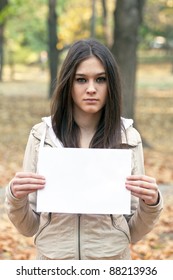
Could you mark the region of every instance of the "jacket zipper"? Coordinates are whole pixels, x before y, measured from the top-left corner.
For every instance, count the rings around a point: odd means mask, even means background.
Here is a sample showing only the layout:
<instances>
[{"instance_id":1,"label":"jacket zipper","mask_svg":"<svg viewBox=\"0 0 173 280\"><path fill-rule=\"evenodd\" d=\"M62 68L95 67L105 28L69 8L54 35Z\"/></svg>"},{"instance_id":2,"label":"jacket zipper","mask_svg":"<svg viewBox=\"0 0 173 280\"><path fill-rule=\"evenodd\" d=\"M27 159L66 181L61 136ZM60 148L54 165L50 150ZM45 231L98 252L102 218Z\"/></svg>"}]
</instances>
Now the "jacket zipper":
<instances>
[{"instance_id":1,"label":"jacket zipper","mask_svg":"<svg viewBox=\"0 0 173 280\"><path fill-rule=\"evenodd\" d=\"M114 215L110 214L111 220L114 227L118 230L124 233L127 237L130 243L130 241L129 237L125 230L117 226L113 218L113 216Z\"/></svg>"},{"instance_id":2,"label":"jacket zipper","mask_svg":"<svg viewBox=\"0 0 173 280\"><path fill-rule=\"evenodd\" d=\"M81 260L81 252L80 249L81 251L80 244L81 246L80 241L80 233L81 219L81 214L78 214L78 252L79 260Z\"/></svg>"},{"instance_id":3,"label":"jacket zipper","mask_svg":"<svg viewBox=\"0 0 173 280\"><path fill-rule=\"evenodd\" d=\"M35 236L34 243L35 243L37 238L44 229L50 224L51 220L51 214L53 213L49 213L48 216L48 220L47 221L40 230Z\"/></svg>"}]
</instances>

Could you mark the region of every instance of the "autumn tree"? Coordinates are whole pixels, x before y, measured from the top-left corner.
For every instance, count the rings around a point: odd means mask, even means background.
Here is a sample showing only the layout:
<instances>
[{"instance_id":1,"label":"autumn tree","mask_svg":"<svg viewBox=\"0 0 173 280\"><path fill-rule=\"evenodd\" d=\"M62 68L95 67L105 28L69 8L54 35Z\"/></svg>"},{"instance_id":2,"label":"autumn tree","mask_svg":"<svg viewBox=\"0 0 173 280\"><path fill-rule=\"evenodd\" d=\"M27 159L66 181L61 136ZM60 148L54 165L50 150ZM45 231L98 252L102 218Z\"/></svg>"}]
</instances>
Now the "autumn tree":
<instances>
[{"instance_id":1,"label":"autumn tree","mask_svg":"<svg viewBox=\"0 0 173 280\"><path fill-rule=\"evenodd\" d=\"M115 9L114 14L114 42L112 47L112 51L116 58L120 67L122 77L123 81L123 116L134 119L135 97L136 70L137 66L137 50L139 41L138 40L138 36L139 28L142 22L144 4L145 4L146 0L117 0Z\"/></svg>"}]
</instances>

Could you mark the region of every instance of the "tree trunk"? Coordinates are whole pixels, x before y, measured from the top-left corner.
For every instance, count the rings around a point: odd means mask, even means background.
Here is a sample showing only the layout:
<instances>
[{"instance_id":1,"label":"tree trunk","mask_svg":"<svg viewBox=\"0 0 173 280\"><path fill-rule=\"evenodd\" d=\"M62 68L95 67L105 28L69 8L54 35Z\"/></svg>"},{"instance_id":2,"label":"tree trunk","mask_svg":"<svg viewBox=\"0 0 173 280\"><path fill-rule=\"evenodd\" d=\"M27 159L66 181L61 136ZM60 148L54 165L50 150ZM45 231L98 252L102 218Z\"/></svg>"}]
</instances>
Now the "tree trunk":
<instances>
[{"instance_id":1,"label":"tree trunk","mask_svg":"<svg viewBox=\"0 0 173 280\"><path fill-rule=\"evenodd\" d=\"M109 48L111 45L111 37L109 33L108 20L108 14L107 9L106 0L102 0L101 3L102 1L102 12L103 16L102 14L103 20L103 27L104 35L105 43Z\"/></svg>"},{"instance_id":2,"label":"tree trunk","mask_svg":"<svg viewBox=\"0 0 173 280\"><path fill-rule=\"evenodd\" d=\"M142 13L145 2L145 0L117 0L117 3L114 14L114 27L115 25L114 34L114 43L112 47L112 51L120 67L122 78L123 84L122 88L123 92L123 116L134 119L135 97L136 70L137 66L137 58L138 36L138 32L140 25L142 21Z\"/></svg>"},{"instance_id":3,"label":"tree trunk","mask_svg":"<svg viewBox=\"0 0 173 280\"><path fill-rule=\"evenodd\" d=\"M96 0L91 0L92 2L92 10L91 21L91 25L90 29L91 27L90 33L91 35L90 36L91 38L95 38L95 29L96 15Z\"/></svg>"},{"instance_id":4,"label":"tree trunk","mask_svg":"<svg viewBox=\"0 0 173 280\"><path fill-rule=\"evenodd\" d=\"M5 22L5 18L3 19L1 19L0 24L0 81L2 81L3 73L4 57L4 30ZM8 0L0 0L0 13L2 12L4 8L8 5Z\"/></svg>"},{"instance_id":5,"label":"tree trunk","mask_svg":"<svg viewBox=\"0 0 173 280\"><path fill-rule=\"evenodd\" d=\"M52 96L54 90L57 77L58 59L59 57L57 47L58 38L57 31L57 20L56 7L57 1L55 0L49 0L49 7L48 26L49 44L49 53L48 51L49 61L50 79L49 98Z\"/></svg>"}]
</instances>

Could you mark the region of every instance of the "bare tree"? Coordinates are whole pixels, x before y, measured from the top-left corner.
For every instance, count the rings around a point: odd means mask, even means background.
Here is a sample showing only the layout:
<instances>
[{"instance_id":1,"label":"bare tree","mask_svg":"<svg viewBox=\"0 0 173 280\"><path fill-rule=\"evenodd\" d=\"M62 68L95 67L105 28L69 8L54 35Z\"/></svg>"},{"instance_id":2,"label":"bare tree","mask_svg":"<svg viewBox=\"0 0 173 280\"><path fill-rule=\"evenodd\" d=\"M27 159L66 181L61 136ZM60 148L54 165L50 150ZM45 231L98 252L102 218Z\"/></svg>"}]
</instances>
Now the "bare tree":
<instances>
[{"instance_id":1,"label":"bare tree","mask_svg":"<svg viewBox=\"0 0 173 280\"><path fill-rule=\"evenodd\" d=\"M91 0L92 8L91 23L91 27L90 27L91 29L90 34L92 35L90 35L93 39L95 36L95 30L96 16L96 0Z\"/></svg>"},{"instance_id":2,"label":"bare tree","mask_svg":"<svg viewBox=\"0 0 173 280\"><path fill-rule=\"evenodd\" d=\"M4 31L5 23L5 19L0 18L0 81L2 81L2 74L3 70L4 58ZM0 15L1 13L5 8L8 4L8 0L0 0Z\"/></svg>"},{"instance_id":3,"label":"bare tree","mask_svg":"<svg viewBox=\"0 0 173 280\"><path fill-rule=\"evenodd\" d=\"M106 0L101 0L102 6L102 12L103 24L104 38L107 46L110 46L111 45L110 34L109 36L108 21L108 13L107 9Z\"/></svg>"},{"instance_id":4,"label":"bare tree","mask_svg":"<svg viewBox=\"0 0 173 280\"><path fill-rule=\"evenodd\" d=\"M57 77L57 71L58 65L59 55L57 47L58 40L57 27L57 15L56 10L57 0L49 0L49 8L48 25L49 43L49 54L48 52L49 60L50 78L50 82L49 97L51 97L53 93L55 84Z\"/></svg>"},{"instance_id":5,"label":"bare tree","mask_svg":"<svg viewBox=\"0 0 173 280\"><path fill-rule=\"evenodd\" d=\"M138 37L138 33L140 25L142 21L143 10L146 0L117 0L114 15L114 43L112 47L112 51L116 58L120 67L121 72L123 80L123 113L125 117L134 118L135 98L136 71L137 65L137 57Z\"/></svg>"}]
</instances>

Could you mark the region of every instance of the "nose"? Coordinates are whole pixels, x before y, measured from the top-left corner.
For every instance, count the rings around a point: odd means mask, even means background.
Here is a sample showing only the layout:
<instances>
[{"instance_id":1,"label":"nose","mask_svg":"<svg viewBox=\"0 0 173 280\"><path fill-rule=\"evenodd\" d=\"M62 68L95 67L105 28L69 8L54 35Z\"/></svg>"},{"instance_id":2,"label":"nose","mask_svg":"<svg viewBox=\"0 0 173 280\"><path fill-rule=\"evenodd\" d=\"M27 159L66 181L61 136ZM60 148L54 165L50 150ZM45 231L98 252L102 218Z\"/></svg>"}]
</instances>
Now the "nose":
<instances>
[{"instance_id":1,"label":"nose","mask_svg":"<svg viewBox=\"0 0 173 280\"><path fill-rule=\"evenodd\" d=\"M86 90L87 93L90 94L95 94L96 93L96 89L95 86L94 81L90 81Z\"/></svg>"}]
</instances>

